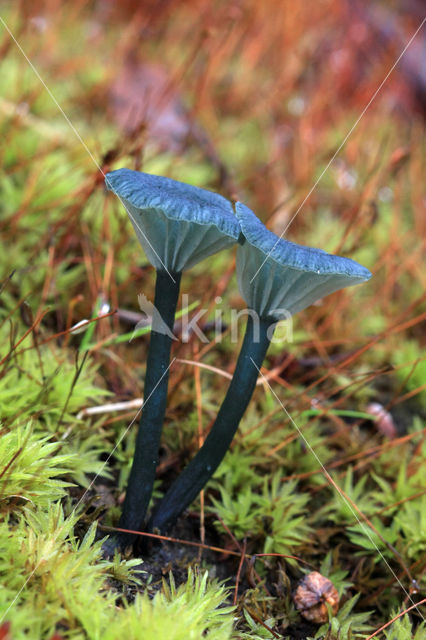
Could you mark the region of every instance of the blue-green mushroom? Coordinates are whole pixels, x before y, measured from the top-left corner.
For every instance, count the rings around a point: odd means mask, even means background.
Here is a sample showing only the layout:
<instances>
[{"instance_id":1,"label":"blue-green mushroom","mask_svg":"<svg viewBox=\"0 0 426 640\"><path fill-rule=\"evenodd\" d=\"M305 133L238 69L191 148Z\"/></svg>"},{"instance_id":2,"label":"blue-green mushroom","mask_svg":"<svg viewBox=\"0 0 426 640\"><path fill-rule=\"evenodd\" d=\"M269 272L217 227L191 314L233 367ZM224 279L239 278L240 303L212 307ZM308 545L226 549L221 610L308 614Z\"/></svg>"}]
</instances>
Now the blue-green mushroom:
<instances>
[{"instance_id":1,"label":"blue-green mushroom","mask_svg":"<svg viewBox=\"0 0 426 640\"><path fill-rule=\"evenodd\" d=\"M307 307L319 299L342 288L365 282L372 276L367 269L351 259L329 254L319 249L302 246L280 238L266 228L250 209L242 203L236 203L236 212L242 234L237 251L237 277L240 291L249 308L245 336L231 383L213 426L202 447L169 489L150 521L149 528L166 531L203 488L224 458L253 393L259 373L273 334L274 326L280 319L286 318Z\"/></svg>"},{"instance_id":2,"label":"blue-green mushroom","mask_svg":"<svg viewBox=\"0 0 426 640\"><path fill-rule=\"evenodd\" d=\"M138 238L149 260L157 271L154 305L156 312L153 322L147 360L144 390L144 401L132 466L129 478L123 510L119 527L139 531L143 525L152 493L158 458L159 445L166 407L171 344L173 337L173 329L182 272L188 269L207 257L234 244L240 235L240 228L231 203L218 194L167 178L122 168L105 175L106 187L119 197L129 216ZM116 546L124 547L135 541L136 535L121 534L105 549L110 551Z\"/></svg>"}]
</instances>

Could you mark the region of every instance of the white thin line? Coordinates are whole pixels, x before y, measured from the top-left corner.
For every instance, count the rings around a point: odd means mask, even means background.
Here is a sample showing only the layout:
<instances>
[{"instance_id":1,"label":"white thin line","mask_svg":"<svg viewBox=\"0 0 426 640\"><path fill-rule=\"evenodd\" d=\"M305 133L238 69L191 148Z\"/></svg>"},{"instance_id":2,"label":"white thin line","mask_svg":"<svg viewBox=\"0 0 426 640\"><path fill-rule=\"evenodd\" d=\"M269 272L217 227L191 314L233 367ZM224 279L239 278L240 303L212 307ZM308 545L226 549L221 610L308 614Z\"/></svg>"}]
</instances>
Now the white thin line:
<instances>
[{"instance_id":1,"label":"white thin line","mask_svg":"<svg viewBox=\"0 0 426 640\"><path fill-rule=\"evenodd\" d=\"M163 373L159 379L151 392L148 396L146 400L144 400L142 405L136 413L133 419L125 431L119 439L113 449L108 456L106 460L102 466L100 470L95 476L73 510L74 511L76 510L104 468L109 461L111 457L134 423L140 413L144 408L160 383L164 377L168 372L176 359L175 356L169 364L167 368Z\"/></svg>"},{"instance_id":2,"label":"white thin line","mask_svg":"<svg viewBox=\"0 0 426 640\"><path fill-rule=\"evenodd\" d=\"M174 284L176 284L176 281L169 271L152 245L146 236L141 227L140 227L125 203L121 197L117 194L115 194L119 199L121 203L124 207L128 215L131 220L142 234L152 250L157 257Z\"/></svg>"},{"instance_id":3,"label":"white thin line","mask_svg":"<svg viewBox=\"0 0 426 640\"><path fill-rule=\"evenodd\" d=\"M125 431L120 437L105 461L73 509L68 517L69 518L73 515L91 488L98 477L102 472L117 448L126 435L149 400L164 377L168 372L170 368L176 359L174 357L167 368L163 373L147 398L137 412ZM44 559L41 558L25 581L8 607L1 617L0 622L1 623L20 595ZM58 531L63 527L60 527Z\"/></svg>"},{"instance_id":4,"label":"white thin line","mask_svg":"<svg viewBox=\"0 0 426 640\"><path fill-rule=\"evenodd\" d=\"M254 361L253 358L250 358L253 364L263 379L267 384L270 390L293 425L320 466L326 478L333 487L338 490L339 495L341 498L349 508L360 526L363 532L368 538L375 548L381 559L385 564L401 588L407 598L414 604L415 604L410 595L405 588L370 535L370 531L360 519L357 513L354 509L351 504L335 481L334 481L329 473L299 427L289 413L277 395L267 379L263 374ZM420 611L417 612L422 615Z\"/></svg>"},{"instance_id":5,"label":"white thin line","mask_svg":"<svg viewBox=\"0 0 426 640\"><path fill-rule=\"evenodd\" d=\"M28 57L23 49L11 31L2 17L0 15L0 20L6 30L38 79L41 83L56 106L90 157L97 168L105 179L105 174L90 150L73 124L62 108L34 65ZM139 228L135 219L123 200L118 194L116 194L124 207L129 217L142 234L152 250L174 283L176 282L175 280L151 244L141 228Z\"/></svg>"},{"instance_id":6,"label":"white thin line","mask_svg":"<svg viewBox=\"0 0 426 640\"><path fill-rule=\"evenodd\" d=\"M376 97L391 74L419 32L426 20L425 17L403 50L374 93L356 121L351 128L316 181L278 238L274 245L270 250L264 260L251 279L250 282L251 284L277 245L279 241L284 235L312 193L315 189L330 166L347 141L350 136Z\"/></svg>"}]
</instances>

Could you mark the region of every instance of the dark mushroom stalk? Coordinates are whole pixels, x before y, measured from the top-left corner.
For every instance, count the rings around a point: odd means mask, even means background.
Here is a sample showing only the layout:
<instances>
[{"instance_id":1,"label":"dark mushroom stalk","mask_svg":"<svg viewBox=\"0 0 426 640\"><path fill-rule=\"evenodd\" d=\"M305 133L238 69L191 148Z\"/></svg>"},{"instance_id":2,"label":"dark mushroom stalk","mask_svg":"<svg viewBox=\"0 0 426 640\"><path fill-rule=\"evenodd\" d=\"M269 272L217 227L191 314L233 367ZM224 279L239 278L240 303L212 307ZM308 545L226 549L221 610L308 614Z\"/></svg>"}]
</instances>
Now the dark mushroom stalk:
<instances>
[{"instance_id":1,"label":"dark mushroom stalk","mask_svg":"<svg viewBox=\"0 0 426 640\"><path fill-rule=\"evenodd\" d=\"M156 269L157 274L151 335L146 368L144 391L144 402L137 436L134 456L119 526L125 529L140 530L143 525L152 494L157 465L161 434L166 409L171 347L174 338L173 329L182 272L207 257L235 243L240 231L232 206L226 199L215 193L166 178L124 169L120 169L106 174L105 185L117 195L125 207L141 244L150 262ZM122 548L134 542L136 535L121 533L107 543L105 550L110 553L117 546Z\"/></svg>"},{"instance_id":2,"label":"dark mushroom stalk","mask_svg":"<svg viewBox=\"0 0 426 640\"><path fill-rule=\"evenodd\" d=\"M240 422L253 394L260 368L266 355L274 325L277 321L270 317L259 318L259 322L249 314L243 343L232 379L226 395L215 421L204 443L193 459L185 468L164 496L148 525L148 531L157 529L165 533L197 496L215 472L228 450ZM256 331L259 339L255 340Z\"/></svg>"},{"instance_id":3,"label":"dark mushroom stalk","mask_svg":"<svg viewBox=\"0 0 426 640\"><path fill-rule=\"evenodd\" d=\"M167 530L196 497L211 477L225 456L254 391L259 371L265 356L277 322L307 307L317 300L342 288L361 283L369 279L371 275L368 270L354 261L343 257L331 255L321 250L298 245L279 238L267 229L249 208L240 203L236 203L236 213L240 223L243 237L237 249L237 275L240 290L249 308L246 332L233 377L215 422L202 447L167 492L149 523L149 529Z\"/></svg>"}]
</instances>

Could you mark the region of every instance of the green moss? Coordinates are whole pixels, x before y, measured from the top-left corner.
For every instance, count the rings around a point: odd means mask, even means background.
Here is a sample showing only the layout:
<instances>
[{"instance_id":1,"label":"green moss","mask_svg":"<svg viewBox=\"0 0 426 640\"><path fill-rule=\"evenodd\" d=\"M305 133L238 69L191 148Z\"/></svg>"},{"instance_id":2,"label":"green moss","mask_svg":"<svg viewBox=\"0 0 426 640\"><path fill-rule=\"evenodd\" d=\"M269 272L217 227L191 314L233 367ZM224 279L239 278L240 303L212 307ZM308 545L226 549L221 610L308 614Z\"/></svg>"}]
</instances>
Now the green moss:
<instances>
[{"instance_id":1,"label":"green moss","mask_svg":"<svg viewBox=\"0 0 426 640\"><path fill-rule=\"evenodd\" d=\"M133 453L135 430L116 414L78 417L81 410L110 400L138 398L144 373L146 338L122 343L110 334L125 335L132 328L113 319L96 325L89 346L106 341L83 362L84 335L58 336L68 325L93 316L102 297L115 309L138 311L137 292L153 292L151 272L120 206L106 198L97 168L22 55L2 32L0 123L2 173L0 177L0 279L15 275L0 290L0 403L0 617L11 624L12 639L49 640L55 631L66 639L163 638L273 638L259 620L291 638L291 624L299 630L303 623L290 598L305 565L257 559L258 583L248 590L244 565L236 609L224 585L193 569L178 587L171 578L158 588L147 574L133 572L140 559L103 561L93 519L114 525ZM376 109L369 110L335 163L323 176L287 234L288 239L334 251L337 247L376 272L367 287L357 287L293 319L293 342L272 344L266 368L274 369L291 357L291 362L269 382L317 455L316 459L269 389L260 385L230 451L204 493L207 535L219 546L233 545L218 516L249 554L272 552L299 555L333 581L342 599L342 609L317 633L330 640L364 637L403 610L405 594L392 581L389 565L407 591L412 586L400 563L410 569L424 589L425 522L423 413L419 393L425 378L418 317L423 289L420 257L417 130L414 118L408 125L392 115L378 121ZM218 51L223 60L215 69L215 26L206 35L212 62L201 44L197 61L177 89L181 100L195 109L184 116L204 124L214 152L236 182L235 195L281 231L315 183L360 112L341 103L327 121L327 95L317 111L314 103L297 120L279 115L295 90L309 100L309 88L294 64L301 51L291 40L291 61L278 65L268 52L286 59L263 23L257 35L256 17L247 5L230 28L231 41ZM47 33L40 33L25 12L19 17L13 2L5 2L1 13L100 165L107 150L116 153L111 168L140 164L143 170L219 190L230 189L199 143L187 142L180 152L161 147L149 128L125 137L111 114L110 86L126 59L118 58L116 68L107 57L122 50L123 23L107 24L87 6L78 16L66 7L55 16L45 16ZM180 387L171 391L162 454L166 470L157 480L155 498L198 448L198 418L192 368L187 364L183 377L175 362L172 378ZM193 54L192 10L178 6L136 42L142 58L165 64L174 83ZM185 275L183 290L205 307L220 284L225 323L232 308L242 304L234 279L221 280L235 259L229 250ZM211 371L200 370L203 427L206 431L225 393L228 380ZM412 439L395 443L364 416L369 400L387 403L399 433ZM227 372L232 372L237 345L226 335L200 359ZM407 614L383 631L387 640L421 640L426 630ZM328 485L321 464L374 525L380 536L360 523L341 495ZM353 189L341 189L336 178L339 166L350 170L357 180ZM201 344L174 345L178 358L195 359ZM104 516L95 498L100 484L106 484L111 504ZM303 36L302 48L316 49L323 24ZM408 147L407 165L395 169L391 153ZM47 312L37 329L17 345L40 310ZM239 559L224 568L234 586ZM81 60L75 48L83 41L92 54ZM308 147L309 158L299 159L299 145ZM93 479L94 483L75 513L74 508ZM359 356L353 355L370 341L372 346ZM279 93L280 106L274 107L274 91ZM384 185L389 190L387 200L379 192ZM201 86L200 97L189 88Z\"/></svg>"}]
</instances>

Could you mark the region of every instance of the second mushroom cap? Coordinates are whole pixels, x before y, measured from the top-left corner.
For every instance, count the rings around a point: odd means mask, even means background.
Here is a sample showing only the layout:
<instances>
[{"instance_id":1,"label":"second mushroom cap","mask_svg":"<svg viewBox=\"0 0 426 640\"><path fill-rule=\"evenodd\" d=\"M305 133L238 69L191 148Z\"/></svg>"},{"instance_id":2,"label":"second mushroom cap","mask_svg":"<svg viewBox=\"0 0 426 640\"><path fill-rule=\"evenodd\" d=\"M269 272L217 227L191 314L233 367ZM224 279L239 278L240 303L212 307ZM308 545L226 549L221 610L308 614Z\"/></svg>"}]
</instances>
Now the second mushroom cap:
<instances>
[{"instance_id":1,"label":"second mushroom cap","mask_svg":"<svg viewBox=\"0 0 426 640\"><path fill-rule=\"evenodd\" d=\"M370 271L351 259L329 254L322 250L296 244L283 239L268 230L251 210L241 202L236 203L236 212L244 238L237 251L237 277L240 291L248 306L253 309L262 317L270 317L280 320L306 308L319 299L345 287L361 283L372 277Z\"/></svg>"}]
</instances>

